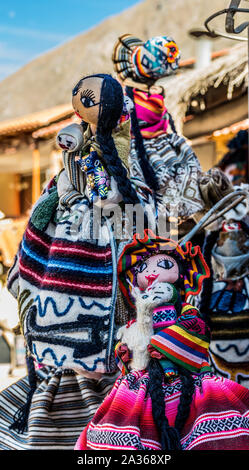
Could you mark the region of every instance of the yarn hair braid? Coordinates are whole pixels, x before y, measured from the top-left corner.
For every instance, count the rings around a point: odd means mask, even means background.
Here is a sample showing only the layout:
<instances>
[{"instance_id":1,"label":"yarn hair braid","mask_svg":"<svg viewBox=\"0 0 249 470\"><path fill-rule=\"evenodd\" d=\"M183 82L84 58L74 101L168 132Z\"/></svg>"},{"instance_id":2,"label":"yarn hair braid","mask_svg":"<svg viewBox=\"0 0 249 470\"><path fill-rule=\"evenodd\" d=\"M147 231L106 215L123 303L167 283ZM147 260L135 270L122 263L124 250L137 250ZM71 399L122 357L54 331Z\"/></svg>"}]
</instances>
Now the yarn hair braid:
<instances>
[{"instance_id":1,"label":"yarn hair braid","mask_svg":"<svg viewBox=\"0 0 249 470\"><path fill-rule=\"evenodd\" d=\"M139 203L138 197L127 175L127 171L120 159L112 136L112 132L116 125L122 113L123 107L123 93L121 85L110 75L105 74L97 74L93 76L103 78L103 82L101 90L99 114L96 137L102 152L102 158L107 165L111 175L112 175L117 183L118 188L123 198L124 202L132 204Z\"/></svg>"},{"instance_id":2,"label":"yarn hair braid","mask_svg":"<svg viewBox=\"0 0 249 470\"><path fill-rule=\"evenodd\" d=\"M174 427L170 426L165 411L165 404L163 388L164 372L158 360L156 359L151 359L149 363L149 391L152 402L152 415L161 437L161 442L162 450L167 450L171 451L176 450L182 450L180 439L180 434L189 415L193 396L195 389L194 379L191 374L187 370L178 367L182 384L182 389Z\"/></svg>"},{"instance_id":3,"label":"yarn hair braid","mask_svg":"<svg viewBox=\"0 0 249 470\"><path fill-rule=\"evenodd\" d=\"M158 191L159 187L154 170L151 165L147 157L146 152L143 141L143 138L141 134L135 108L134 98L133 91L131 87L126 87L126 91L127 95L132 101L134 106L131 112L131 120L132 132L134 136L135 140L135 146L139 162L145 181L150 188L155 191Z\"/></svg>"},{"instance_id":4,"label":"yarn hair braid","mask_svg":"<svg viewBox=\"0 0 249 470\"><path fill-rule=\"evenodd\" d=\"M178 371L179 371L182 384L182 390L180 398L180 402L178 406L177 415L175 421L175 426L180 436L180 434L189 415L190 411L190 407L195 389L194 379L189 371L185 369L178 366Z\"/></svg>"}]
</instances>

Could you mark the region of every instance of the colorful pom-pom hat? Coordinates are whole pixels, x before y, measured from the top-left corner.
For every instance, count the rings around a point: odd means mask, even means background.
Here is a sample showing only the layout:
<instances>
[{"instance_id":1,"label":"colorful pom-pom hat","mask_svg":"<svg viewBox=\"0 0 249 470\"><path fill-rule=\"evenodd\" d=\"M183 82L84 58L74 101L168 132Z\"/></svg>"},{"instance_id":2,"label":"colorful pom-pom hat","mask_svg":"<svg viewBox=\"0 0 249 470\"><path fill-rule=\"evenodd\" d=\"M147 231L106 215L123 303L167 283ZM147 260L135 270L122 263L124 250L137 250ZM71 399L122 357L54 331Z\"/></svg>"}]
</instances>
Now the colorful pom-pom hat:
<instances>
[{"instance_id":1,"label":"colorful pom-pom hat","mask_svg":"<svg viewBox=\"0 0 249 470\"><path fill-rule=\"evenodd\" d=\"M132 295L132 286L136 286L136 268L139 263L149 257L163 252L178 259L184 263L184 273L183 275L184 289L181 293L183 301L187 301L187 298L191 295L196 295L200 292L204 279L210 277L210 270L203 257L201 250L199 246L192 246L192 242L189 241L181 246L174 241L156 236L150 229L145 229L143 238L140 238L139 234L134 234L132 241L124 246L118 261L118 276L120 289L130 306L134 309L135 307Z\"/></svg>"},{"instance_id":2,"label":"colorful pom-pom hat","mask_svg":"<svg viewBox=\"0 0 249 470\"><path fill-rule=\"evenodd\" d=\"M112 61L113 59L114 68L121 80L124 81L128 78L141 82L154 81L165 76L170 75L179 67L180 52L178 46L172 38L165 36L157 36L152 38L145 42L138 38L137 38L130 34L125 34L118 38L113 50Z\"/></svg>"}]
</instances>

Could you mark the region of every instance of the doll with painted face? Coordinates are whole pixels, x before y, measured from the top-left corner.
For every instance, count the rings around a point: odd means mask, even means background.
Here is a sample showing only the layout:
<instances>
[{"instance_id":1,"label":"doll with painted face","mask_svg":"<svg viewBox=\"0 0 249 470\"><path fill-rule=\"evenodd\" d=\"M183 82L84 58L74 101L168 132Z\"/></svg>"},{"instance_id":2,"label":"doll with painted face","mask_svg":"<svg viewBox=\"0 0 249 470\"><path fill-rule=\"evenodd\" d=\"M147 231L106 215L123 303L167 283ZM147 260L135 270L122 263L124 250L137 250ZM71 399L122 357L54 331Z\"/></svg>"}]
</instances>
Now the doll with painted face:
<instances>
[{"instance_id":1,"label":"doll with painted face","mask_svg":"<svg viewBox=\"0 0 249 470\"><path fill-rule=\"evenodd\" d=\"M168 77L174 75L179 67L180 55L179 47L173 38L166 35L153 37L145 41L130 34L123 34L114 44L112 57L114 69L120 82L124 86L125 92L135 105L131 113L131 143L129 160L131 175L144 180L156 194L158 210L162 215L166 212L167 216L176 210L179 223L196 212L203 210L203 204L198 186L197 178L201 170L198 158L182 136L177 134L173 119L165 104L165 86L159 79L166 81Z\"/></svg>"},{"instance_id":2,"label":"doll with painted face","mask_svg":"<svg viewBox=\"0 0 249 470\"><path fill-rule=\"evenodd\" d=\"M193 247L191 243L181 246L170 240L157 237L149 230L145 230L143 238L136 235L123 249L118 261L118 276L121 290L134 315L126 326L119 330L121 341L116 348L117 359L122 371L113 388L77 441L75 450L169 450L190 450L249 449L249 391L236 383L213 376L208 363L208 351L209 337L208 330L197 309L187 302L189 295L195 295L200 292L203 281L210 273L198 246ZM147 356L142 364L141 360L143 352Z\"/></svg>"},{"instance_id":3,"label":"doll with painted face","mask_svg":"<svg viewBox=\"0 0 249 470\"><path fill-rule=\"evenodd\" d=\"M207 337L206 344L207 346L209 334L205 324L201 318L197 308L186 302L189 291L185 294L186 287L191 285L190 278L192 274L196 278L190 291L193 295L197 294L203 281L210 273L201 255L199 247L194 248L197 252L193 258L198 258L200 266L195 268L191 259L185 259L181 247L169 240L154 245L154 249L147 249L146 253L142 250L143 255L139 256L139 244L132 257L137 262L127 270L125 276L120 272L121 288L130 306L136 308L136 321L119 329L118 336L121 342L116 348L116 357L122 361L125 343L127 347L126 358L127 362L125 365L127 370L148 368L149 358L154 357L162 359L160 362L167 377L172 377L178 375L177 364L182 365L192 372L209 370L207 348L203 353L201 357L194 360L194 354L189 364L185 364L184 352L180 353L180 348L172 364L173 352L163 348L163 342L169 331L173 335L174 325L178 324L178 341L182 332L181 327L189 328L190 334L201 333ZM191 252L192 248L190 243L186 248ZM194 269L200 269L198 273L194 273ZM139 336L145 337L143 343ZM129 291L127 291L127 281L129 285ZM193 347L195 340L193 336Z\"/></svg>"},{"instance_id":4,"label":"doll with painted face","mask_svg":"<svg viewBox=\"0 0 249 470\"><path fill-rule=\"evenodd\" d=\"M127 203L137 203L138 199L134 188L130 182L125 164L126 157L122 159L123 154L127 152L129 144L129 130L126 120L123 127L126 133L126 150L121 152L121 159L118 150L120 146L115 144L118 140L118 127L121 123L123 114L127 113L121 85L109 75L103 74L97 74L82 78L76 85L72 92L72 104L76 115L82 120L80 124L73 124L61 130L57 136L57 145L64 150L64 159L76 161L76 172L82 171L85 177L89 199L93 202L106 200L118 203L122 200Z\"/></svg>"}]
</instances>

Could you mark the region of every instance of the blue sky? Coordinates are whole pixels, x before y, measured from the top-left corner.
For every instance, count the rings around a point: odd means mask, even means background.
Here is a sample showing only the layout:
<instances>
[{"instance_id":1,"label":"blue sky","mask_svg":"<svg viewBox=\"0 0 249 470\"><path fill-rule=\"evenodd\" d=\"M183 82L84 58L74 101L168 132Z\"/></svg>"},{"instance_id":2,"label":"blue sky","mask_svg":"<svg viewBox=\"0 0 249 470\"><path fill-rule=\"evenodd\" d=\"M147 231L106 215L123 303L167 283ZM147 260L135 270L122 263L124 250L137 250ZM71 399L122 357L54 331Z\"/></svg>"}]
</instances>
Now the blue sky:
<instances>
[{"instance_id":1,"label":"blue sky","mask_svg":"<svg viewBox=\"0 0 249 470\"><path fill-rule=\"evenodd\" d=\"M37 56L65 42L80 33L92 27L111 15L117 14L126 9L140 2L142 0L10 0L7 2L0 1L0 80L2 80L22 66Z\"/></svg>"}]
</instances>

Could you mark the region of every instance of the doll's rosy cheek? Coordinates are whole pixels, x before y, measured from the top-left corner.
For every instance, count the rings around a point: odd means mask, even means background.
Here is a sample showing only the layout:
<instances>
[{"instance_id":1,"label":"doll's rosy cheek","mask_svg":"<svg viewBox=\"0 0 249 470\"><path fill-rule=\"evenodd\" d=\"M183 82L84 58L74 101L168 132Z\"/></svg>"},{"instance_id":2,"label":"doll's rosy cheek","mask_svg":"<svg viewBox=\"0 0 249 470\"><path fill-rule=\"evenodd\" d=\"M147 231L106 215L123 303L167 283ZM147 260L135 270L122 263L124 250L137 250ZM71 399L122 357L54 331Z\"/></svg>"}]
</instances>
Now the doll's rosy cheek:
<instances>
[{"instance_id":1,"label":"doll's rosy cheek","mask_svg":"<svg viewBox=\"0 0 249 470\"><path fill-rule=\"evenodd\" d=\"M148 281L145 277L146 273L138 273L137 276L137 283L140 288L146 288L148 285Z\"/></svg>"},{"instance_id":2,"label":"doll's rosy cheek","mask_svg":"<svg viewBox=\"0 0 249 470\"><path fill-rule=\"evenodd\" d=\"M162 268L158 268L158 273L159 275L157 279L158 281L163 282L175 283L178 279L179 275L179 270L177 265L173 265L175 266L171 268L167 270L166 270Z\"/></svg>"}]
</instances>

